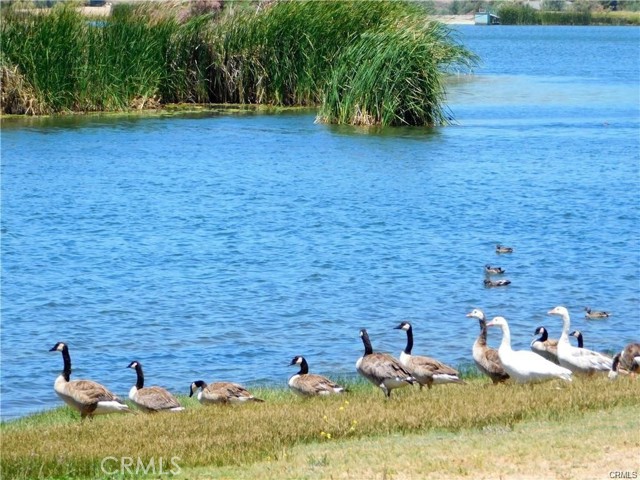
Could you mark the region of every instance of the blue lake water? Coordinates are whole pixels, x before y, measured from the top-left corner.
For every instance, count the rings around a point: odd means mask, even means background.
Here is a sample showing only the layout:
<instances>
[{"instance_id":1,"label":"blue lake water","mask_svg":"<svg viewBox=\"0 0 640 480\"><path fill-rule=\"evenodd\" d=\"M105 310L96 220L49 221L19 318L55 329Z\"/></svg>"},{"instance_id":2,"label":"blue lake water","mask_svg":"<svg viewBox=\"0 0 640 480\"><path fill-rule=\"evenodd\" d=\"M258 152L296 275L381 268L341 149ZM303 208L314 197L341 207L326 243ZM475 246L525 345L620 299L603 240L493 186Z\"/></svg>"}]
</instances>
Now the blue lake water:
<instances>
[{"instance_id":1,"label":"blue lake water","mask_svg":"<svg viewBox=\"0 0 640 480\"><path fill-rule=\"evenodd\" d=\"M437 129L407 128L369 130L314 124L314 111L268 115L191 115L144 118L132 116L95 116L2 122L2 251L1 412L3 420L61 404L52 385L63 364L59 353L47 352L58 340L69 343L76 378L92 378L125 397L136 376L125 367L134 358L144 364L147 381L186 394L191 380L234 380L248 385L283 385L294 370L286 365L295 354L305 355L313 371L333 375L355 375L354 362L363 353L358 328L368 327L374 348L398 354L405 342L404 333L391 329L402 320L414 322L415 353L430 355L455 366L469 365L478 323L464 317L475 306L510 320L514 348L527 348L536 327L543 324L557 338L561 322L545 313L559 303L568 307L589 348L612 351L640 338L640 29L621 27L457 27L459 39L484 59L473 75L453 79L447 101L457 124ZM484 289L483 265L502 265L513 284L503 289ZM614 312L608 321L586 321L582 315L585 305ZM513 255L495 255L497 242L515 247ZM490 331L490 344L499 344L499 332Z\"/></svg>"}]
</instances>

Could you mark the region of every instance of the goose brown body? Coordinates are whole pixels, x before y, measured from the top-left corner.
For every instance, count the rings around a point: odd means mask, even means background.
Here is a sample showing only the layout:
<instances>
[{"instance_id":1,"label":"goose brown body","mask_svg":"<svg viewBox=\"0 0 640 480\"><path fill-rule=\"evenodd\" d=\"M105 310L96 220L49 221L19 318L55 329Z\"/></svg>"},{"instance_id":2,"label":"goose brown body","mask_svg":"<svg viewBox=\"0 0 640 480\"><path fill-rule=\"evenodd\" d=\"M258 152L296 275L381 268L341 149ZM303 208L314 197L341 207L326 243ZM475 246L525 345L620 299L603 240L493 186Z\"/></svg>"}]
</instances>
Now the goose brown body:
<instances>
[{"instance_id":1,"label":"goose brown body","mask_svg":"<svg viewBox=\"0 0 640 480\"><path fill-rule=\"evenodd\" d=\"M392 389L404 387L408 385L411 385L417 381L406 368L396 359L388 354L373 352L370 340L366 329L363 329L359 332L365 348L364 355L357 360L356 365L356 371L369 381L383 390L387 398L390 398Z\"/></svg>"},{"instance_id":2,"label":"goose brown body","mask_svg":"<svg viewBox=\"0 0 640 480\"><path fill-rule=\"evenodd\" d=\"M323 376L315 374L310 374L308 368L308 364L305 358L301 356L297 356L292 359L290 365L300 365L300 371L291 377L288 382L289 387L297 394L303 396L329 395L342 393L346 390L336 383Z\"/></svg>"},{"instance_id":3,"label":"goose brown body","mask_svg":"<svg viewBox=\"0 0 640 480\"><path fill-rule=\"evenodd\" d=\"M405 348L400 355L400 362L411 374L418 382L421 388L425 385L430 389L433 384L448 383L466 383L459 378L458 371L447 365L431 357L412 355L413 341L413 331L410 322L403 322L394 328L406 331L407 337L407 343Z\"/></svg>"},{"instance_id":4,"label":"goose brown body","mask_svg":"<svg viewBox=\"0 0 640 480\"><path fill-rule=\"evenodd\" d=\"M535 334L539 336L539 337L533 339L530 345L531 350L548 360L553 362L559 365L559 363L557 351L558 339L552 339L548 338L548 333L545 327L541 326L536 329Z\"/></svg>"},{"instance_id":5,"label":"goose brown body","mask_svg":"<svg viewBox=\"0 0 640 480\"><path fill-rule=\"evenodd\" d=\"M142 411L149 413L164 411L183 411L184 407L181 406L176 398L168 391L164 388L158 386L144 387L144 375L142 365L137 361L132 361L127 368L135 369L137 377L136 383L131 389L129 393L129 399Z\"/></svg>"},{"instance_id":6,"label":"goose brown body","mask_svg":"<svg viewBox=\"0 0 640 480\"><path fill-rule=\"evenodd\" d=\"M479 321L480 333L473 345L472 352L474 361L478 369L492 380L493 384L497 384L506 381L509 377L502 364L497 350L489 347L487 343L487 335L486 318L484 312L479 309L475 309L466 315L469 318L475 318Z\"/></svg>"},{"instance_id":7,"label":"goose brown body","mask_svg":"<svg viewBox=\"0 0 640 480\"><path fill-rule=\"evenodd\" d=\"M237 383L227 382L216 382L208 384L201 380L193 382L190 387L190 398L197 391L197 399L202 404L242 404L248 402L263 402L264 400L255 397L245 388Z\"/></svg>"}]
</instances>

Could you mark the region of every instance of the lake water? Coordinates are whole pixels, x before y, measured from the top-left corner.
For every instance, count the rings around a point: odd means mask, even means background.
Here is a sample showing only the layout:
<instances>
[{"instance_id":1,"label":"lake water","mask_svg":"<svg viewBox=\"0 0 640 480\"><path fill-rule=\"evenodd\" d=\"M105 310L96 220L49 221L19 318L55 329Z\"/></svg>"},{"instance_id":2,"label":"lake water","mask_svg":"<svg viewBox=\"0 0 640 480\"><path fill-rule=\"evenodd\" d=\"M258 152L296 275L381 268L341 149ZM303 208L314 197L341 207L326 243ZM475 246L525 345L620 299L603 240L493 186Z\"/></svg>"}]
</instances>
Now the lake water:
<instances>
[{"instance_id":1,"label":"lake water","mask_svg":"<svg viewBox=\"0 0 640 480\"><path fill-rule=\"evenodd\" d=\"M557 338L561 322L545 313L559 303L568 307L589 348L612 351L640 338L640 108L639 79L640 29L621 27L458 27L459 39L484 59L473 77L460 77L450 84L448 105L457 122L451 127L368 130L314 124L314 113L222 115L205 114L152 118L98 116L4 122L2 132L2 419L60 405L52 384L63 365L59 353L47 352L58 340L69 343L76 378L92 378L125 397L136 376L125 367L134 358L144 364L147 381L186 394L191 380L233 380L249 385L286 385L293 355L306 355L312 371L337 376L355 375L354 363L363 351L358 329L368 327L375 349L398 354L405 342L404 332L391 329L404 319L413 322L416 339L414 353L430 355L455 366L469 365L478 323L464 317L475 306L510 320L514 347L527 349L536 326L545 325ZM513 284L503 289L484 289L483 265L502 265ZM614 312L608 321L585 321L582 310L586 305ZM515 247L513 255L495 255L497 242ZM490 331L490 344L499 344L499 331Z\"/></svg>"}]
</instances>

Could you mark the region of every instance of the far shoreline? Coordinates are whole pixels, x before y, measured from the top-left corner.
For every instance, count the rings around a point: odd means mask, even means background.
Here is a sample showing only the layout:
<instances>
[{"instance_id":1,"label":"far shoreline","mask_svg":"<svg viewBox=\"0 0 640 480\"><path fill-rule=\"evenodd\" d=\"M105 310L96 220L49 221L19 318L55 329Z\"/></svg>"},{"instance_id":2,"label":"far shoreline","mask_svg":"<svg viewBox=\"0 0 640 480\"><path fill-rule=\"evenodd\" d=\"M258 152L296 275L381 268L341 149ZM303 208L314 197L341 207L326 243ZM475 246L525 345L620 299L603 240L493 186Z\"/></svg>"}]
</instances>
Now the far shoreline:
<instances>
[{"instance_id":1,"label":"far shoreline","mask_svg":"<svg viewBox=\"0 0 640 480\"><path fill-rule=\"evenodd\" d=\"M467 14L465 15L433 15L428 18L441 22L440 23L448 25L475 25L475 18L474 14Z\"/></svg>"}]
</instances>

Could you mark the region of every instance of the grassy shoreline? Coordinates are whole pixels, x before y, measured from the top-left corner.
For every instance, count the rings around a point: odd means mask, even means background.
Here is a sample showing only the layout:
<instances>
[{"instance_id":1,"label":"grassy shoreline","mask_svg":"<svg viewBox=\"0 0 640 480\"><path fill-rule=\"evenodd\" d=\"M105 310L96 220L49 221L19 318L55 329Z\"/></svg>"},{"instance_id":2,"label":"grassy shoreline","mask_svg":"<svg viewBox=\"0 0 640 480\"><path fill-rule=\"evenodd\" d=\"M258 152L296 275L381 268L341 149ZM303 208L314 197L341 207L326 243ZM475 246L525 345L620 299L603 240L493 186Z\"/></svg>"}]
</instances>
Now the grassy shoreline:
<instances>
[{"instance_id":1,"label":"grassy shoreline","mask_svg":"<svg viewBox=\"0 0 640 480\"><path fill-rule=\"evenodd\" d=\"M285 389L252 389L255 395L265 399L266 403L237 407L202 407L192 399L181 399L188 410L179 414L139 415L112 415L81 423L77 415L65 407L1 424L3 451L1 461L2 471L6 478L114 478L101 472L100 463L107 456L119 459L125 457L139 458L146 466L151 459L178 457L181 474L191 478L227 478L264 476L261 469L277 465L275 478L289 475L291 452L298 451L300 474L292 473L288 478L305 478L305 469L332 465L348 465L351 460L335 457L349 447L357 450L383 438L392 450L408 443L406 436L415 436L430 444L443 435L455 444L456 438L467 439L472 447L483 432L513 432L520 424L559 425L566 430L583 424L582 418L606 413L619 419L640 406L640 382L626 378L614 383L602 378L575 379L569 386L550 383L529 386L509 385L490 386L484 379L471 379L468 385L446 385L422 391L416 388L401 389L387 402L374 386L357 381L349 384L350 393L341 397L301 399ZM513 447L526 452L532 440L520 444L514 439ZM352 477L363 468L362 462L354 460ZM590 435L595 439L605 434L595 425ZM321 449L327 445L336 445L332 453ZM401 472L402 464L391 465L394 472ZM486 450L484 445L477 445L477 455Z\"/></svg>"}]
</instances>

